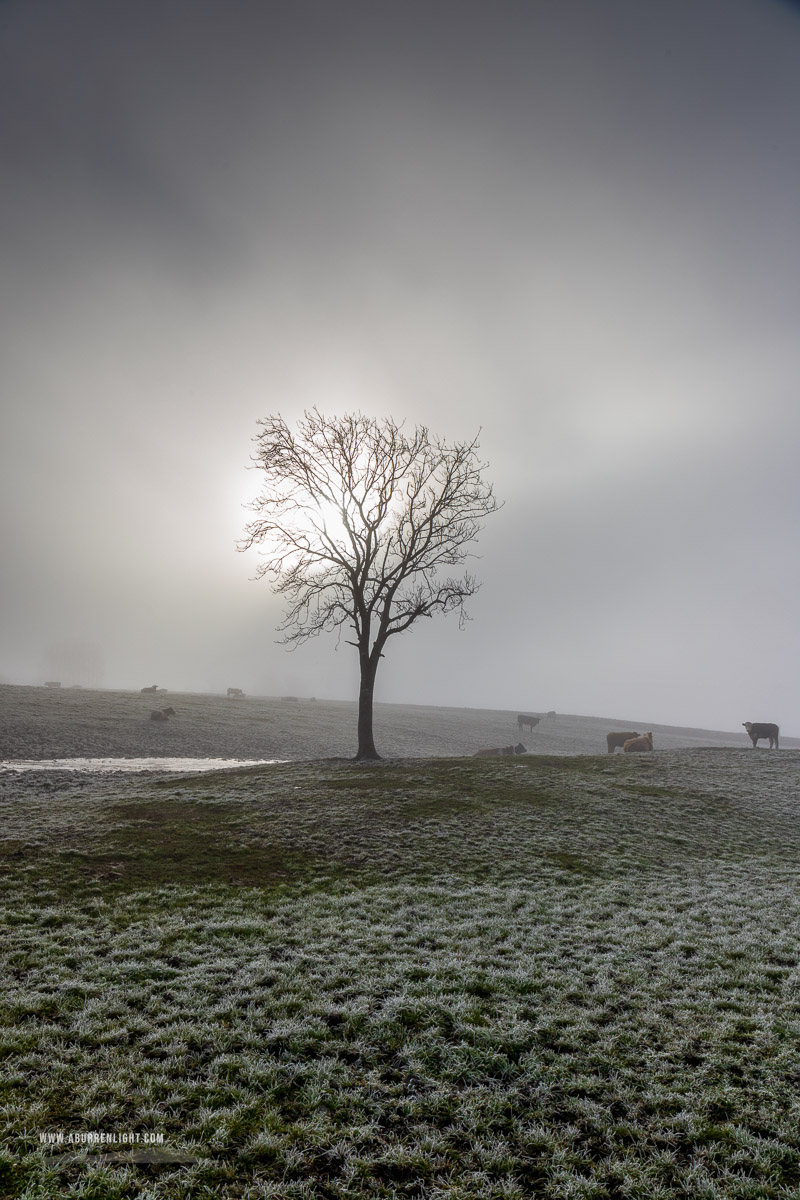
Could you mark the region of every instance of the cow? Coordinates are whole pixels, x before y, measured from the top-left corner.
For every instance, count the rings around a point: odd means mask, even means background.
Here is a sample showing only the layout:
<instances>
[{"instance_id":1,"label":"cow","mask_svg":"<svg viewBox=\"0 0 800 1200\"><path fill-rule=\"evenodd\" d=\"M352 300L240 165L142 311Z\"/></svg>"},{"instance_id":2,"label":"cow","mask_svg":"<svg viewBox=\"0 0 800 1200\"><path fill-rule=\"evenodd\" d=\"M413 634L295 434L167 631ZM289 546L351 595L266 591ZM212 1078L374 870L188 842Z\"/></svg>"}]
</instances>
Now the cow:
<instances>
[{"instance_id":1,"label":"cow","mask_svg":"<svg viewBox=\"0 0 800 1200\"><path fill-rule=\"evenodd\" d=\"M482 749L475 752L473 757L487 757L510 756L526 753L526 748L520 743L515 746L512 745L507 747Z\"/></svg>"},{"instance_id":2,"label":"cow","mask_svg":"<svg viewBox=\"0 0 800 1200\"><path fill-rule=\"evenodd\" d=\"M617 747L624 748L624 743L629 740L640 737L639 733L635 731L623 732L615 732L608 733L606 738L607 744L607 752L612 755Z\"/></svg>"},{"instance_id":3,"label":"cow","mask_svg":"<svg viewBox=\"0 0 800 1200\"><path fill-rule=\"evenodd\" d=\"M150 719L154 721L166 721L171 716L176 715L175 709L171 706L158 710L151 710Z\"/></svg>"},{"instance_id":4,"label":"cow","mask_svg":"<svg viewBox=\"0 0 800 1200\"><path fill-rule=\"evenodd\" d=\"M757 742L761 739L768 739L769 743L769 748L779 748L779 725L772 723L753 723L748 721L743 724L752 742L753 748L757 748Z\"/></svg>"},{"instance_id":5,"label":"cow","mask_svg":"<svg viewBox=\"0 0 800 1200\"><path fill-rule=\"evenodd\" d=\"M540 723L540 717L527 715L518 715L517 720L519 731L522 731L525 726L528 726L532 732L535 727Z\"/></svg>"},{"instance_id":6,"label":"cow","mask_svg":"<svg viewBox=\"0 0 800 1200\"><path fill-rule=\"evenodd\" d=\"M158 689L156 684L151 686L140 689L140 694L155 694Z\"/></svg>"},{"instance_id":7,"label":"cow","mask_svg":"<svg viewBox=\"0 0 800 1200\"><path fill-rule=\"evenodd\" d=\"M641 736L637 736L630 739L623 744L623 753L644 752L653 752L653 736L651 731Z\"/></svg>"},{"instance_id":8,"label":"cow","mask_svg":"<svg viewBox=\"0 0 800 1200\"><path fill-rule=\"evenodd\" d=\"M243 690L239 688L229 687L227 689L227 698L242 698L244 695Z\"/></svg>"},{"instance_id":9,"label":"cow","mask_svg":"<svg viewBox=\"0 0 800 1200\"><path fill-rule=\"evenodd\" d=\"M47 688L61 688L61 681L46 681L44 685Z\"/></svg>"},{"instance_id":10,"label":"cow","mask_svg":"<svg viewBox=\"0 0 800 1200\"><path fill-rule=\"evenodd\" d=\"M552 719L556 717L556 713L554 710L550 710L545 714L547 718L548 718Z\"/></svg>"}]
</instances>

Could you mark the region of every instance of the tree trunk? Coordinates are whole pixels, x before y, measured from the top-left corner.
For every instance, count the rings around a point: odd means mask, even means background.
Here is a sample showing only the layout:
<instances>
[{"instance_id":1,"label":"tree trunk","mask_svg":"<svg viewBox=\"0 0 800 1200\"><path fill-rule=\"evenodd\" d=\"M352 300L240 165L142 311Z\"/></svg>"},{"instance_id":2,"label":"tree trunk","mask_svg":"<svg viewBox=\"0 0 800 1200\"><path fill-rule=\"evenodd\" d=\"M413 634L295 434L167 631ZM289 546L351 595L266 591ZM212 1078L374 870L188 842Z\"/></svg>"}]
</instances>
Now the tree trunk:
<instances>
[{"instance_id":1,"label":"tree trunk","mask_svg":"<svg viewBox=\"0 0 800 1200\"><path fill-rule=\"evenodd\" d=\"M361 654L360 659L361 675L359 697L358 722L358 748L356 760L376 760L380 758L374 743L373 732L373 698L375 677L378 663L377 659L373 662L368 654Z\"/></svg>"}]
</instances>

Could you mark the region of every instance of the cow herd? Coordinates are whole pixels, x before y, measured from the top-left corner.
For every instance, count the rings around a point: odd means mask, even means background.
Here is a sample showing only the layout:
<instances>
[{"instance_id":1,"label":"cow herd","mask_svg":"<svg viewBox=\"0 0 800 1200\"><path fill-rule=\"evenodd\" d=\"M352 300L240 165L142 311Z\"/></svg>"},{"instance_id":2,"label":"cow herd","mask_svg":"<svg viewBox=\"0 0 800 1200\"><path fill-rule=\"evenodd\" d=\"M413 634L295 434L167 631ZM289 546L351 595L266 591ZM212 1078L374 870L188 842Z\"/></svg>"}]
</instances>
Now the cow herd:
<instances>
[{"instance_id":1,"label":"cow herd","mask_svg":"<svg viewBox=\"0 0 800 1200\"><path fill-rule=\"evenodd\" d=\"M607 754L613 754L618 747L625 753L653 752L653 731L642 734L634 730L615 731L606 734ZM779 748L779 726L774 723L763 723L746 721L742 724L756 749L760 740L767 740L770 748ZM478 757L499 756L508 756L525 752L525 748L521 745L492 749L479 750L473 755ZM541 720L541 716L518 714L517 723L520 732L526 727L532 732ZM555 712L547 712L546 717L555 718Z\"/></svg>"},{"instance_id":2,"label":"cow herd","mask_svg":"<svg viewBox=\"0 0 800 1200\"><path fill-rule=\"evenodd\" d=\"M607 734L607 752L612 755L618 746L626 753L653 750L653 738L652 731L640 736L636 731L615 731ZM747 721L742 723L752 742L753 747L757 748L758 740L768 740L770 748L779 748L779 726L774 723L755 723Z\"/></svg>"},{"instance_id":3,"label":"cow herd","mask_svg":"<svg viewBox=\"0 0 800 1200\"><path fill-rule=\"evenodd\" d=\"M653 752L653 731L641 734L636 731L615 731L606 734L607 754L613 754L618 747L625 753ZM753 722L747 721L742 724L756 749L760 740L768 741L769 748L779 748L779 727L776 723ZM509 757L526 753L526 747L521 743L504 747L480 749L474 752L473 757ZM529 714L518 714L517 719L518 731L526 727L532 732L541 721L543 717ZM151 721L162 722L175 715L175 710L172 706L151 711L150 716ZM229 699L244 698L244 693L240 688L229 687L226 694ZM142 694L165 694L166 690L153 685L141 689ZM555 718L556 712L550 711L544 715L549 718ZM61 686L49 681L45 686L50 687Z\"/></svg>"},{"instance_id":4,"label":"cow herd","mask_svg":"<svg viewBox=\"0 0 800 1200\"><path fill-rule=\"evenodd\" d=\"M607 734L607 752L612 755L618 746L626 753L653 752L653 735L651 731L642 735L635 731L614 731ZM525 746L520 743L514 746L481 749L474 752L473 757L509 757L527 752ZM519 731L526 727L532 732L541 721L541 716L520 714L516 717ZM556 718L555 710L544 714L549 718ZM766 726L754 726L755 729L766 729ZM768 736L765 732L759 736Z\"/></svg>"},{"instance_id":5,"label":"cow herd","mask_svg":"<svg viewBox=\"0 0 800 1200\"><path fill-rule=\"evenodd\" d=\"M646 751L653 751L653 738L652 731L642 735L635 731L615 731L607 734L606 740L608 753L613 754L616 748L620 747L626 753Z\"/></svg>"}]
</instances>

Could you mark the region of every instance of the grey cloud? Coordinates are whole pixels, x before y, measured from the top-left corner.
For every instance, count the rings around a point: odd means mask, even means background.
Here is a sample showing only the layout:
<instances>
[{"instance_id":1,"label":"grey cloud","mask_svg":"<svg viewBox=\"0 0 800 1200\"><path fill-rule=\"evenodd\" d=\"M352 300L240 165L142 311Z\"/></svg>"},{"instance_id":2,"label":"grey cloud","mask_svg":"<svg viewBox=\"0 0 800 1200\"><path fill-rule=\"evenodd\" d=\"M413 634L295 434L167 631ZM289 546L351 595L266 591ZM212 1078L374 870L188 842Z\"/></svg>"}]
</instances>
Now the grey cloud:
<instances>
[{"instance_id":1,"label":"grey cloud","mask_svg":"<svg viewBox=\"0 0 800 1200\"><path fill-rule=\"evenodd\" d=\"M409 635L379 681L382 699L553 707L681 722L688 707L698 725L756 719L800 720L784 664L795 643L796 406L800 168L790 151L800 90L800 27L790 9L740 0L656 5L567 3L220 3L214 0L72 5L10 0L0 23L0 243L5 283L0 301L6 405L2 491L7 571L0 674L35 681L48 646L93 638L103 649L108 684L166 671L165 685L350 695L347 652L324 640L289 658L273 644L280 607L232 548L253 481L244 471L257 416L280 409L291 419L306 405L394 413L453 438L478 430L505 508L487 526L477 551L484 584L466 632L431 626ZM746 630L754 612L766 612L768 633L753 639ZM748 689L779 712L744 712Z\"/></svg>"}]
</instances>

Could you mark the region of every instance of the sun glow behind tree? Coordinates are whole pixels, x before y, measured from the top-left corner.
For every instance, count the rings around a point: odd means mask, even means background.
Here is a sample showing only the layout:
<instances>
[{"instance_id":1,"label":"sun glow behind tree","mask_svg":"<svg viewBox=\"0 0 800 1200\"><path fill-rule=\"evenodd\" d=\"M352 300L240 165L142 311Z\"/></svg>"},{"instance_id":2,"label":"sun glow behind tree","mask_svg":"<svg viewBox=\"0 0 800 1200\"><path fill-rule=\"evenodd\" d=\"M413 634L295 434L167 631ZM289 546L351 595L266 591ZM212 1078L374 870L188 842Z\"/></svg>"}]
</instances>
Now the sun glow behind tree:
<instances>
[{"instance_id":1,"label":"sun glow behind tree","mask_svg":"<svg viewBox=\"0 0 800 1200\"><path fill-rule=\"evenodd\" d=\"M258 545L264 549L257 577L270 576L274 590L289 600L282 627L285 642L297 644L322 632L347 627L353 631L361 668L357 758L378 758L371 726L375 674L388 637L404 632L420 617L457 611L462 624L465 618L464 602L479 586L474 576L450 577L445 570L465 561L484 517L498 508L491 486L483 481L477 440L447 446L421 426L408 435L392 419L375 420L359 414L328 418L314 409L304 414L295 437L280 415L261 420L253 464L264 473L263 493L250 506L257 515L246 527L242 550Z\"/></svg>"}]
</instances>

